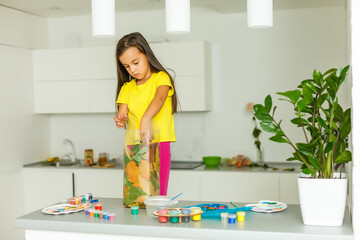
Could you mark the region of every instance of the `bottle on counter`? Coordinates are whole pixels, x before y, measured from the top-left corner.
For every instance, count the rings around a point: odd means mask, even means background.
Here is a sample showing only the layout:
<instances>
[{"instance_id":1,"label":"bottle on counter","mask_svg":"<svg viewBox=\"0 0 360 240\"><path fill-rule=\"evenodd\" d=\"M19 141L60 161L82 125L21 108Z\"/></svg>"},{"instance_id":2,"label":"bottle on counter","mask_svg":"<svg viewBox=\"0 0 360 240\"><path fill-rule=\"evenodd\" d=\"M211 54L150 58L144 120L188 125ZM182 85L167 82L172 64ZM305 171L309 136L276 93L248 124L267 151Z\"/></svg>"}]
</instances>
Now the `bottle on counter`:
<instances>
[{"instance_id":1,"label":"bottle on counter","mask_svg":"<svg viewBox=\"0 0 360 240\"><path fill-rule=\"evenodd\" d=\"M89 166L94 163L93 158L93 149L85 149L85 155L84 159L85 163L84 162L85 166Z\"/></svg>"}]
</instances>

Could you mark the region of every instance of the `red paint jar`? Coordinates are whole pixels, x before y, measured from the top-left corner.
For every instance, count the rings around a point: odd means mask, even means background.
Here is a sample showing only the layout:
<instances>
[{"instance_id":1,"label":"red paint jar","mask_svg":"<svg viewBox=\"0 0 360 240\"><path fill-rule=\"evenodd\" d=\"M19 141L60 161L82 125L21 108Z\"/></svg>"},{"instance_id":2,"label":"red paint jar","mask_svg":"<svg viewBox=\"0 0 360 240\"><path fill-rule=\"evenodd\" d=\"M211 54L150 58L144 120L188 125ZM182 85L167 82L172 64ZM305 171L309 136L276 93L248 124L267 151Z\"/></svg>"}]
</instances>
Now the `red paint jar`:
<instances>
[{"instance_id":1,"label":"red paint jar","mask_svg":"<svg viewBox=\"0 0 360 240\"><path fill-rule=\"evenodd\" d=\"M159 222L163 223L168 222L168 217L160 216L159 217Z\"/></svg>"},{"instance_id":2,"label":"red paint jar","mask_svg":"<svg viewBox=\"0 0 360 240\"><path fill-rule=\"evenodd\" d=\"M96 203L95 206L95 210L102 210L102 204L100 203Z\"/></svg>"}]
</instances>

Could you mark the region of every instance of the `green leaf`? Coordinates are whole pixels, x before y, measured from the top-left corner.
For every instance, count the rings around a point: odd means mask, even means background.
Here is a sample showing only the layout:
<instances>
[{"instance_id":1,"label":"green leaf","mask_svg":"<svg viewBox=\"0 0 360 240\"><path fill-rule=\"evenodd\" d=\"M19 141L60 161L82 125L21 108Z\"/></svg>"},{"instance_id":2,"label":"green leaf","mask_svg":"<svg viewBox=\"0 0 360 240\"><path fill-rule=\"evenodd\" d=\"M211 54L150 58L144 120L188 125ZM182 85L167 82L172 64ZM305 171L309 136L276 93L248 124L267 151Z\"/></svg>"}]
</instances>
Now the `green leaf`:
<instances>
[{"instance_id":1,"label":"green leaf","mask_svg":"<svg viewBox=\"0 0 360 240\"><path fill-rule=\"evenodd\" d=\"M316 117L317 122L323 127L323 128L328 129L328 127L326 123L322 118L318 116L319 117Z\"/></svg>"},{"instance_id":2,"label":"green leaf","mask_svg":"<svg viewBox=\"0 0 360 240\"><path fill-rule=\"evenodd\" d=\"M288 158L287 157L286 161L293 161L298 160L296 158L292 157Z\"/></svg>"},{"instance_id":3,"label":"green leaf","mask_svg":"<svg viewBox=\"0 0 360 240\"><path fill-rule=\"evenodd\" d=\"M303 126L302 125L306 126L310 124L309 123L306 119L297 117L297 118L292 119L291 122L299 127Z\"/></svg>"},{"instance_id":4,"label":"green leaf","mask_svg":"<svg viewBox=\"0 0 360 240\"><path fill-rule=\"evenodd\" d=\"M311 174L313 177L316 173L317 172L308 168L305 168L301 171L305 174Z\"/></svg>"},{"instance_id":5,"label":"green leaf","mask_svg":"<svg viewBox=\"0 0 360 240\"><path fill-rule=\"evenodd\" d=\"M324 152L327 153L331 151L334 145L334 142L329 142L326 146Z\"/></svg>"},{"instance_id":6,"label":"green leaf","mask_svg":"<svg viewBox=\"0 0 360 240\"><path fill-rule=\"evenodd\" d=\"M311 93L317 93L319 89L315 87L313 83L311 82L313 81L303 81L301 85L304 89L305 86L308 88L313 92Z\"/></svg>"},{"instance_id":7,"label":"green leaf","mask_svg":"<svg viewBox=\"0 0 360 240\"><path fill-rule=\"evenodd\" d=\"M352 161L352 155L350 151L348 150L347 150L343 152L336 158L335 163L346 163Z\"/></svg>"},{"instance_id":8,"label":"green leaf","mask_svg":"<svg viewBox=\"0 0 360 240\"><path fill-rule=\"evenodd\" d=\"M284 138L280 136L275 136L277 135L274 136L269 138L269 140L280 143L288 143L288 141Z\"/></svg>"},{"instance_id":9,"label":"green leaf","mask_svg":"<svg viewBox=\"0 0 360 240\"><path fill-rule=\"evenodd\" d=\"M322 106L322 105L327 98L327 93L325 93L323 94L318 97L316 105L317 105L317 108L321 108L319 107Z\"/></svg>"},{"instance_id":10,"label":"green leaf","mask_svg":"<svg viewBox=\"0 0 360 240\"><path fill-rule=\"evenodd\" d=\"M280 131L279 127L278 127L274 124L270 122L261 122L260 124L263 130L270 133L276 133Z\"/></svg>"},{"instance_id":11,"label":"green leaf","mask_svg":"<svg viewBox=\"0 0 360 240\"><path fill-rule=\"evenodd\" d=\"M311 90L308 86L304 85L303 88L302 92L303 98L307 101L305 102L312 103L314 99L312 93L313 95L313 90Z\"/></svg>"},{"instance_id":12,"label":"green leaf","mask_svg":"<svg viewBox=\"0 0 360 240\"><path fill-rule=\"evenodd\" d=\"M275 105L272 112L272 116L274 116L276 108L278 107L276 106Z\"/></svg>"},{"instance_id":13,"label":"green leaf","mask_svg":"<svg viewBox=\"0 0 360 240\"><path fill-rule=\"evenodd\" d=\"M132 156L132 158L137 164L138 166L141 161L141 155L139 154L134 154L136 155Z\"/></svg>"},{"instance_id":14,"label":"green leaf","mask_svg":"<svg viewBox=\"0 0 360 240\"><path fill-rule=\"evenodd\" d=\"M325 76L331 73L331 74L336 72L337 69L336 68L332 68L328 70L322 75Z\"/></svg>"},{"instance_id":15,"label":"green leaf","mask_svg":"<svg viewBox=\"0 0 360 240\"><path fill-rule=\"evenodd\" d=\"M257 119L261 121L270 122L274 121L273 120L269 114L263 114L255 112L257 113L254 114Z\"/></svg>"},{"instance_id":16,"label":"green leaf","mask_svg":"<svg viewBox=\"0 0 360 240\"><path fill-rule=\"evenodd\" d=\"M253 131L253 135L255 138L259 137L259 136L261 132L261 130L257 128L256 127Z\"/></svg>"},{"instance_id":17,"label":"green leaf","mask_svg":"<svg viewBox=\"0 0 360 240\"><path fill-rule=\"evenodd\" d=\"M295 104L299 99L301 96L301 91L299 90L292 90L294 91L281 92L277 92L278 95L281 95L286 97L290 99L291 102Z\"/></svg>"},{"instance_id":18,"label":"green leaf","mask_svg":"<svg viewBox=\"0 0 360 240\"><path fill-rule=\"evenodd\" d=\"M268 113L264 106L260 104L255 104L257 105L254 105L253 109L255 113L262 114L268 114Z\"/></svg>"},{"instance_id":19,"label":"green leaf","mask_svg":"<svg viewBox=\"0 0 360 240\"><path fill-rule=\"evenodd\" d=\"M270 95L266 95L268 96L265 98L265 108L267 112L268 113L269 113L272 107L272 99Z\"/></svg>"},{"instance_id":20,"label":"green leaf","mask_svg":"<svg viewBox=\"0 0 360 240\"><path fill-rule=\"evenodd\" d=\"M320 168L318 163L316 159L312 157L309 157L309 162L312 167L316 170L319 170Z\"/></svg>"},{"instance_id":21,"label":"green leaf","mask_svg":"<svg viewBox=\"0 0 360 240\"><path fill-rule=\"evenodd\" d=\"M350 119L347 121L342 123L341 128L340 126L341 131L340 135L340 139L344 139L348 136L351 131L351 124Z\"/></svg>"},{"instance_id":22,"label":"green leaf","mask_svg":"<svg viewBox=\"0 0 360 240\"><path fill-rule=\"evenodd\" d=\"M322 86L324 81L323 78L323 76L320 71L316 70L314 70L313 75L314 82L319 86Z\"/></svg>"},{"instance_id":23,"label":"green leaf","mask_svg":"<svg viewBox=\"0 0 360 240\"><path fill-rule=\"evenodd\" d=\"M305 99L301 99L301 100L297 102L297 110L299 113L303 111L307 105L308 103Z\"/></svg>"}]
</instances>

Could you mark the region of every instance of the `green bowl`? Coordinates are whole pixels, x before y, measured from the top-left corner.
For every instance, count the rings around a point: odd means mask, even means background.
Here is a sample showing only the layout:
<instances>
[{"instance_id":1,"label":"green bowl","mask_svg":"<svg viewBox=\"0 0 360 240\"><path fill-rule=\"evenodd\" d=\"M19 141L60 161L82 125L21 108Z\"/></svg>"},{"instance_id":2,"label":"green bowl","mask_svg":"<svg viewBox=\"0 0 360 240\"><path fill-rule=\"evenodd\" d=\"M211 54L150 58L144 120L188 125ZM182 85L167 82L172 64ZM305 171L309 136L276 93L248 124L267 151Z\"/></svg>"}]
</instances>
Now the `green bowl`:
<instances>
[{"instance_id":1,"label":"green bowl","mask_svg":"<svg viewBox=\"0 0 360 240\"><path fill-rule=\"evenodd\" d=\"M218 166L220 164L221 158L220 156L204 156L203 158L203 162L207 167L211 167Z\"/></svg>"}]
</instances>

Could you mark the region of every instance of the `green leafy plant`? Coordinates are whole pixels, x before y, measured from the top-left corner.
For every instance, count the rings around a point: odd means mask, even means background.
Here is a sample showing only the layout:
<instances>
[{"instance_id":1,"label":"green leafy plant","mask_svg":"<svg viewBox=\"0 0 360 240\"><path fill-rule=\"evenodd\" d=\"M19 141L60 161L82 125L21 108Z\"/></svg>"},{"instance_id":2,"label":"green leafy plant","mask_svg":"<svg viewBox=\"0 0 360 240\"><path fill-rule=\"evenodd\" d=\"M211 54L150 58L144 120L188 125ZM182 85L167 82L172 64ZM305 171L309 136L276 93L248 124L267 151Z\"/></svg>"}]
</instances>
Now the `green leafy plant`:
<instances>
[{"instance_id":1,"label":"green leafy plant","mask_svg":"<svg viewBox=\"0 0 360 240\"><path fill-rule=\"evenodd\" d=\"M317 178L333 178L334 173L337 168L352 160L352 155L348 148L348 136L351 130L351 108L344 110L339 104L337 95L340 88L345 82L349 66L344 67L346 68L330 69L323 74L316 70L313 73L313 79L309 79L303 80L297 89L285 92L278 92L277 94L285 98L278 99L287 101L292 105L295 116L290 122L302 130L306 142L293 143L285 133L281 126L282 120L278 121L274 117L277 106L272 107L272 99L269 94L265 99L264 105L258 104L254 106L255 117L260 121L261 128L265 131L274 134L269 140L281 143L288 143L294 150L292 157L288 158L287 161L297 160L303 163L302 167L302 172Z\"/></svg>"}]
</instances>

